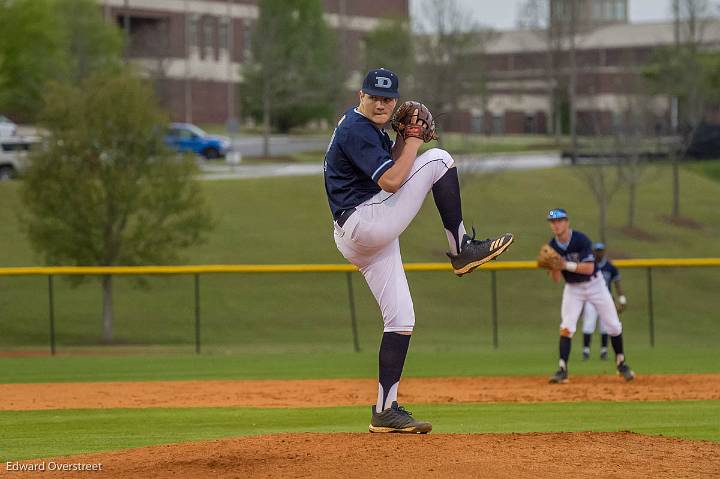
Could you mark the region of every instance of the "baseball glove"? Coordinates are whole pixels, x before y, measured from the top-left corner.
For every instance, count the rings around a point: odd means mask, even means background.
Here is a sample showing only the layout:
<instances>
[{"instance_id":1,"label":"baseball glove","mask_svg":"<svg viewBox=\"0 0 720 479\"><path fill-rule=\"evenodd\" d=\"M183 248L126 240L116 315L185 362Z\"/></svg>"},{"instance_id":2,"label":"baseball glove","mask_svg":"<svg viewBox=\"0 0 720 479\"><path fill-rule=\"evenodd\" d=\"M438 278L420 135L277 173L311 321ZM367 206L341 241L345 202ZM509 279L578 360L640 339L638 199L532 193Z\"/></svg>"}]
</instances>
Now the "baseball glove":
<instances>
[{"instance_id":1,"label":"baseball glove","mask_svg":"<svg viewBox=\"0 0 720 479\"><path fill-rule=\"evenodd\" d=\"M422 139L425 143L438 139L435 123L432 114L424 104L416 101L406 101L395 111L391 120L391 125L394 131L405 139L412 137Z\"/></svg>"},{"instance_id":2,"label":"baseball glove","mask_svg":"<svg viewBox=\"0 0 720 479\"><path fill-rule=\"evenodd\" d=\"M544 268L550 270L561 270L563 266L563 260L561 256L550 246L548 244L544 244L541 248L537 259L537 263L538 267Z\"/></svg>"}]
</instances>

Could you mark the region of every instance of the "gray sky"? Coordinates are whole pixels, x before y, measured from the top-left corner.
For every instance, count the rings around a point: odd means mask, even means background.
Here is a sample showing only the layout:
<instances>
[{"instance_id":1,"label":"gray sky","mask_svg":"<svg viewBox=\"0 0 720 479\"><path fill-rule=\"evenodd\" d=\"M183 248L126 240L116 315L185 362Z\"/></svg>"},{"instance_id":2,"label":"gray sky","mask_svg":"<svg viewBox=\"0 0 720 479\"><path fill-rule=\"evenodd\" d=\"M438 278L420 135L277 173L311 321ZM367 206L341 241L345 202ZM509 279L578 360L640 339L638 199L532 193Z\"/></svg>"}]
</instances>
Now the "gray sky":
<instances>
[{"instance_id":1,"label":"gray sky","mask_svg":"<svg viewBox=\"0 0 720 479\"><path fill-rule=\"evenodd\" d=\"M492 27L496 29L514 29L518 9L524 0L457 0L478 22ZM630 22L662 21L670 18L669 4L671 0L629 0L630 10ZM411 12L413 16L421 14L421 6L425 0L409 0Z\"/></svg>"}]
</instances>

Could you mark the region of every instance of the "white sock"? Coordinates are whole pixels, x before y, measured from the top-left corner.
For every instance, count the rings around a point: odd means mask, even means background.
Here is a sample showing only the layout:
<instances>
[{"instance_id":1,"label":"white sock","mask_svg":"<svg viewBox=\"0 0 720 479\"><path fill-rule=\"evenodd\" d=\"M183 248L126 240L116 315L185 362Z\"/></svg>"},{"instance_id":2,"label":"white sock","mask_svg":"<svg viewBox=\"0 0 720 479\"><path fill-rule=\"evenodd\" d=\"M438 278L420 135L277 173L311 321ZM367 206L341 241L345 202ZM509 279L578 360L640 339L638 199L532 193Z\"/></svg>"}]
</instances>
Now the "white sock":
<instances>
[{"instance_id":1,"label":"white sock","mask_svg":"<svg viewBox=\"0 0 720 479\"><path fill-rule=\"evenodd\" d=\"M451 254L456 256L459 252L459 244L462 240L463 236L466 232L463 221L458 225L457 237L451 232L449 230L445 229Z\"/></svg>"},{"instance_id":2,"label":"white sock","mask_svg":"<svg viewBox=\"0 0 720 479\"><path fill-rule=\"evenodd\" d=\"M382 385L378 382L378 396L376 405L375 409L377 413L379 413L391 407L393 401L397 401L397 390L400 382L396 382L390 389L386 397L384 397L384 393Z\"/></svg>"},{"instance_id":3,"label":"white sock","mask_svg":"<svg viewBox=\"0 0 720 479\"><path fill-rule=\"evenodd\" d=\"M559 361L559 367L565 370L567 369L566 363L565 360L561 359Z\"/></svg>"},{"instance_id":4,"label":"white sock","mask_svg":"<svg viewBox=\"0 0 720 479\"><path fill-rule=\"evenodd\" d=\"M624 362L624 354L617 354L616 357L616 365L618 366Z\"/></svg>"}]
</instances>

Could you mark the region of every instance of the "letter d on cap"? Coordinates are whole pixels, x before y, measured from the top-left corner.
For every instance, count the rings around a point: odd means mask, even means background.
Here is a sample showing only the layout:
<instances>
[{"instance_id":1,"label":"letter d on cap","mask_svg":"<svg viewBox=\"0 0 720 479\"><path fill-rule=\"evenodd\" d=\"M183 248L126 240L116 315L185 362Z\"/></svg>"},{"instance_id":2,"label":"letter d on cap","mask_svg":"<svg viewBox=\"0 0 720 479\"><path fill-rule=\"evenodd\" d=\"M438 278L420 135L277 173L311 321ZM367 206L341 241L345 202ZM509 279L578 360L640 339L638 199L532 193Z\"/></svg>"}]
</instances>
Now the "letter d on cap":
<instances>
[{"instance_id":1,"label":"letter d on cap","mask_svg":"<svg viewBox=\"0 0 720 479\"><path fill-rule=\"evenodd\" d=\"M376 76L376 81L375 86L381 88L389 88L392 86L392 82L390 78L386 77L382 77L378 76L377 78Z\"/></svg>"}]
</instances>

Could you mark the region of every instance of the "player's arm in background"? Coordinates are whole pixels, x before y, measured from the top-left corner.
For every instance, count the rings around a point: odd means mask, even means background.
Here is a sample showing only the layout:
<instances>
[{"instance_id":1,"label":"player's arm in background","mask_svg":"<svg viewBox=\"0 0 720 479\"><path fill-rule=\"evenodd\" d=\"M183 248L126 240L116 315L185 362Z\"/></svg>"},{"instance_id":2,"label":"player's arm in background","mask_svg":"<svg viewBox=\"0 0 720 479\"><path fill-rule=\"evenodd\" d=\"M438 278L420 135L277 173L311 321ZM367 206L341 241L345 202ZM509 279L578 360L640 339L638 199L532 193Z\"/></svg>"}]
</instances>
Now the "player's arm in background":
<instances>
[{"instance_id":1,"label":"player's arm in background","mask_svg":"<svg viewBox=\"0 0 720 479\"><path fill-rule=\"evenodd\" d=\"M556 283L560 283L562 279L562 274L560 270L550 270L548 273L552 280Z\"/></svg>"},{"instance_id":2,"label":"player's arm in background","mask_svg":"<svg viewBox=\"0 0 720 479\"><path fill-rule=\"evenodd\" d=\"M378 180L378 185L385 191L392 193L397 192L407 178L417 156L418 150L423 143L422 139L411 137L405 140L399 135L398 135L391 151L392 157L394 161L394 165L384 172Z\"/></svg>"},{"instance_id":3,"label":"player's arm in background","mask_svg":"<svg viewBox=\"0 0 720 479\"><path fill-rule=\"evenodd\" d=\"M620 277L620 275L616 268L614 274L611 280L611 284L613 284L618 298L618 306L617 308L619 312L623 312L626 308L627 300L625 296L622 291Z\"/></svg>"}]
</instances>

